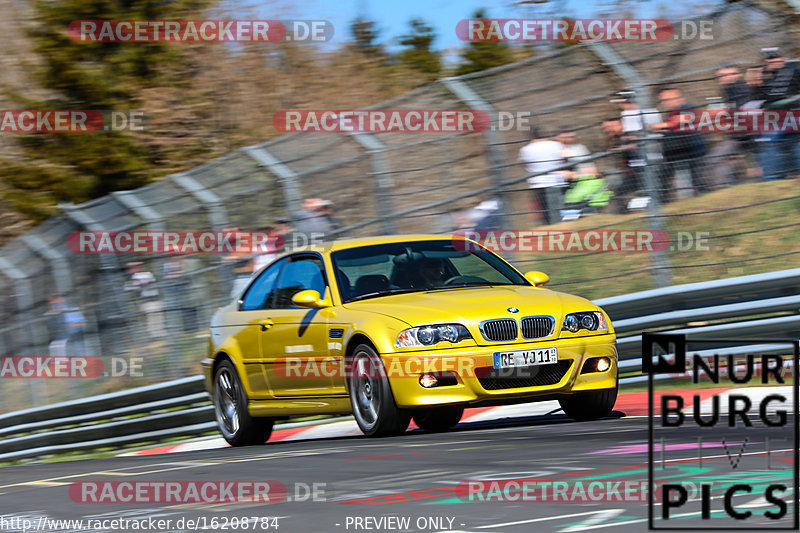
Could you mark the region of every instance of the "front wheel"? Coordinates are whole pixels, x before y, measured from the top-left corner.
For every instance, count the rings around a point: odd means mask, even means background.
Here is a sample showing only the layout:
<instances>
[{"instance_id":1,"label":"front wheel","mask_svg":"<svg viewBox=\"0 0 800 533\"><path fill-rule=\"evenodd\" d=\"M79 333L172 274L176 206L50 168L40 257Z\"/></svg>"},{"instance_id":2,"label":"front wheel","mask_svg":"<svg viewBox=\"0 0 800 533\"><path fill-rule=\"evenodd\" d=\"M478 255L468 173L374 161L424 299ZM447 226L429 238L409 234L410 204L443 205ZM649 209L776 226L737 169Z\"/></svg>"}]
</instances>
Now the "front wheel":
<instances>
[{"instance_id":1,"label":"front wheel","mask_svg":"<svg viewBox=\"0 0 800 533\"><path fill-rule=\"evenodd\" d=\"M372 437L382 437L402 434L407 429L410 422L410 416L408 412L397 407L390 386L382 361L374 349L369 344L360 344L355 349L351 362L351 368L349 380L349 389L351 404L354 416L362 432L366 435Z\"/></svg>"},{"instance_id":2,"label":"front wheel","mask_svg":"<svg viewBox=\"0 0 800 533\"><path fill-rule=\"evenodd\" d=\"M232 446L239 446L263 444L267 441L272 431L274 421L272 419L251 417L247 409L248 401L243 386L234 366L229 360L222 360L214 372L213 391L213 400L215 415L220 431L227 442Z\"/></svg>"},{"instance_id":3,"label":"front wheel","mask_svg":"<svg viewBox=\"0 0 800 533\"><path fill-rule=\"evenodd\" d=\"M565 399L559 400L560 405L565 414L569 417L575 420L580 421L592 420L604 417L610 414L613 409L617 397L618 387L611 389L576 393Z\"/></svg>"},{"instance_id":4,"label":"front wheel","mask_svg":"<svg viewBox=\"0 0 800 533\"><path fill-rule=\"evenodd\" d=\"M417 426L422 429L429 432L440 432L448 430L457 425L463 414L464 410L463 406L456 405L454 406L445 406L428 408L414 413L413 419Z\"/></svg>"}]
</instances>

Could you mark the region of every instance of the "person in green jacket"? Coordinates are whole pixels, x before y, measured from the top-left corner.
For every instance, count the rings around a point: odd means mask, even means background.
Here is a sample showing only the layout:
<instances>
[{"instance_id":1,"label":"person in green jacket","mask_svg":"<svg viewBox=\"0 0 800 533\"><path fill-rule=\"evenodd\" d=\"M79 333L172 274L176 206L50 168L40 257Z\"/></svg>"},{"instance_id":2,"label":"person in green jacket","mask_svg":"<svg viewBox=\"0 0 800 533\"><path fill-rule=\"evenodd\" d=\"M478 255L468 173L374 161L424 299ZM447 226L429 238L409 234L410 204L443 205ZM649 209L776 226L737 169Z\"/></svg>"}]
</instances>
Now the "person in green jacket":
<instances>
[{"instance_id":1,"label":"person in green jacket","mask_svg":"<svg viewBox=\"0 0 800 533\"><path fill-rule=\"evenodd\" d=\"M606 206L614 195L609 189L605 180L597 171L596 167L592 165L582 165L579 172L571 182L571 186L565 194L563 211L568 212L561 214L567 219L573 219L590 212L599 210Z\"/></svg>"}]
</instances>

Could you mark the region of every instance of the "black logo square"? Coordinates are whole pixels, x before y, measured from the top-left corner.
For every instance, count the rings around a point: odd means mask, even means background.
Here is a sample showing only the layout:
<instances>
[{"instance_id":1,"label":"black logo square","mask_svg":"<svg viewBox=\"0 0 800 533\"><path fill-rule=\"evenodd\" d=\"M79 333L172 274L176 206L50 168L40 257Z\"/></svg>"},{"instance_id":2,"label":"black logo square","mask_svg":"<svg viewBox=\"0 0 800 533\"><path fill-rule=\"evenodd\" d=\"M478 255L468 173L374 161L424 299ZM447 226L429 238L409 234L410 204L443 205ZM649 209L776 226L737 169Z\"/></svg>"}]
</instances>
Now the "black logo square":
<instances>
[{"instance_id":1,"label":"black logo square","mask_svg":"<svg viewBox=\"0 0 800 533\"><path fill-rule=\"evenodd\" d=\"M643 332L642 337L642 374L658 374L681 373L685 371L686 359L686 336L682 334L658 334ZM674 354L674 360L670 361L665 356L670 353Z\"/></svg>"}]
</instances>

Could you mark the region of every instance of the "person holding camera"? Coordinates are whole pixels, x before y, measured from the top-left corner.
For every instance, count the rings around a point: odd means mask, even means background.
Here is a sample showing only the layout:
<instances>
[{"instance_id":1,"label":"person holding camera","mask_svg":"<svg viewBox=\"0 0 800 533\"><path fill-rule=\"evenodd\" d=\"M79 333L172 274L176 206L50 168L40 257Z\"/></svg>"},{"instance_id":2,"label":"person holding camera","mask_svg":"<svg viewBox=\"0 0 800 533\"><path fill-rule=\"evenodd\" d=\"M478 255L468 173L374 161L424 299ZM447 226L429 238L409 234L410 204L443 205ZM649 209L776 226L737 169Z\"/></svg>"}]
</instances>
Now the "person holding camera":
<instances>
[{"instance_id":1,"label":"person holding camera","mask_svg":"<svg viewBox=\"0 0 800 533\"><path fill-rule=\"evenodd\" d=\"M764 110L794 109L800 104L800 69L795 62L791 62L778 48L764 48L762 52L764 66L748 69L746 81L752 88L755 99L761 101L760 108ZM786 131L768 131L757 137L755 142L759 143L758 158L762 171L762 180L780 179L792 175L800 174L800 134Z\"/></svg>"}]
</instances>

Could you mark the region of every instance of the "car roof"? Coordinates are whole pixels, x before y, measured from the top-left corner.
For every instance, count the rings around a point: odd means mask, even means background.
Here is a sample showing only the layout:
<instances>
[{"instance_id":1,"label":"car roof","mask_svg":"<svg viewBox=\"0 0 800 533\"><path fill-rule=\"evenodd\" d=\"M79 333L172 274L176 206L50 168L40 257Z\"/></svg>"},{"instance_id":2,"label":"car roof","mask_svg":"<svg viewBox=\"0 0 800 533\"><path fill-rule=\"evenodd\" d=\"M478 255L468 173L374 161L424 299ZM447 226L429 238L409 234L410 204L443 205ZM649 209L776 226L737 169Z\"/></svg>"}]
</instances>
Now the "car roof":
<instances>
[{"instance_id":1,"label":"car roof","mask_svg":"<svg viewBox=\"0 0 800 533\"><path fill-rule=\"evenodd\" d=\"M351 238L325 242L315 245L311 245L293 250L291 253L306 251L310 251L322 253L328 253L346 249L379 244L413 241L449 241L455 238L463 238L456 235L414 234L407 235L381 236L373 237Z\"/></svg>"}]
</instances>

